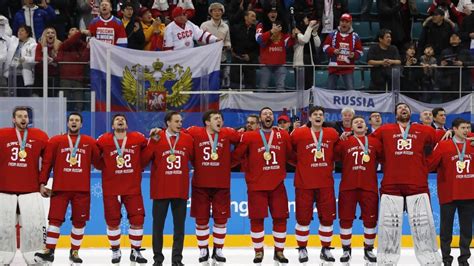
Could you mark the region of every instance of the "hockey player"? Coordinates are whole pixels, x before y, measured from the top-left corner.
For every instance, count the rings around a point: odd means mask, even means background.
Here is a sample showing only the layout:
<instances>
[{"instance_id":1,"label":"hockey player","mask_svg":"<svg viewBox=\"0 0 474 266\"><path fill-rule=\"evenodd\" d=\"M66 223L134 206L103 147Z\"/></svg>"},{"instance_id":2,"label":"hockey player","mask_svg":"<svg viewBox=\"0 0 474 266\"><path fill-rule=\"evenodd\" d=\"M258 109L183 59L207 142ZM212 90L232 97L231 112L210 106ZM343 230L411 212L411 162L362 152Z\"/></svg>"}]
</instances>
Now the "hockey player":
<instances>
[{"instance_id":1,"label":"hockey player","mask_svg":"<svg viewBox=\"0 0 474 266\"><path fill-rule=\"evenodd\" d=\"M334 180L332 175L334 167L334 145L339 140L339 135L335 129L328 127L323 128L324 116L324 108L320 106L313 106L309 112L310 126L296 129L291 133L291 140L296 156L296 169L294 183L295 187L296 215L297 222L295 226L296 237L298 245L299 255L299 260L302 264L308 261L308 256L306 247L310 231L310 225L313 215L314 203L316 203L320 225L319 226L319 236L322 247L320 255L320 259L324 262L330 263L336 261L330 251L333 232L333 222L336 217L336 205L334 189Z\"/></svg>"},{"instance_id":2,"label":"hockey player","mask_svg":"<svg viewBox=\"0 0 474 266\"><path fill-rule=\"evenodd\" d=\"M254 263L261 264L264 254L263 242L264 238L264 221L269 209L273 219L274 257L274 261L282 265L286 265L288 261L283 252L286 239L286 224L288 216L288 200L285 186L283 182L286 176L286 164L292 154L292 149L288 132L273 127L274 119L272 108L265 107L260 110L261 127L259 130L246 132L242 135L240 143L235 150L233 154L233 162L237 162L246 154L249 162L248 168L246 168L245 176L248 190L248 205L251 228L251 236L255 252Z\"/></svg>"},{"instance_id":3,"label":"hockey player","mask_svg":"<svg viewBox=\"0 0 474 266\"><path fill-rule=\"evenodd\" d=\"M211 207L212 209L212 216L214 223L212 230L213 236L213 248L212 259L214 264L225 263L226 260L222 252L227 229L226 226L228 217L230 219L230 182L231 144L238 144L241 135L231 128L223 127L224 121L220 111L210 110L203 114L203 121L204 127L191 127L186 131L194 138L194 172L192 182L191 211L191 216L196 219L196 235L200 252L199 262L206 266L209 258L208 241L210 232L209 220L211 216Z\"/></svg>"},{"instance_id":4,"label":"hockey player","mask_svg":"<svg viewBox=\"0 0 474 266\"><path fill-rule=\"evenodd\" d=\"M141 161L142 151L146 146L146 139L140 132L127 132L128 127L126 118L124 114L114 114L112 121L113 133L105 133L98 138L97 143L102 155L103 164L102 177L102 183L103 195L105 218L107 226L107 234L112 250L112 264L119 264L121 259L120 242L121 232L120 227L121 217L121 208L123 204L127 211L130 225L129 232L129 237L131 244L131 249L130 261L142 264L148 262L141 254L141 245L143 234L143 226L145 213L141 191L141 176L142 168Z\"/></svg>"},{"instance_id":5,"label":"hockey player","mask_svg":"<svg viewBox=\"0 0 474 266\"><path fill-rule=\"evenodd\" d=\"M39 192L39 160L42 156L48 140L47 134L40 129L28 128L29 120L27 107L15 107L12 114L13 128L0 128L0 209L1 213L0 228L0 264L9 264L13 261L16 250L16 232L17 214L19 214L20 232L20 249L27 265L36 265L34 254L43 248L43 233L46 229L43 205L43 201Z\"/></svg>"},{"instance_id":6,"label":"hockey player","mask_svg":"<svg viewBox=\"0 0 474 266\"><path fill-rule=\"evenodd\" d=\"M436 146L428 160L430 170L437 170L438 197L439 197L441 221L440 226L440 242L442 254L443 264L447 266L452 264L453 258L450 254L451 250L452 234L454 217L456 210L458 211L460 230L460 242L459 240L460 254L458 261L458 265L469 265L468 260L470 257L470 245L472 238L472 219L474 212L474 176L473 174L474 168L471 164L474 158L474 149L466 139L468 137L470 122L461 118L457 118L452 122L452 126L454 133L454 137L448 140L442 141Z\"/></svg>"},{"instance_id":7,"label":"hockey player","mask_svg":"<svg viewBox=\"0 0 474 266\"><path fill-rule=\"evenodd\" d=\"M383 144L384 174L380 189L381 197L379 218L377 264L396 264L400 256L400 243L404 206L405 204L415 245L415 252L418 262L423 265L437 263L441 263L441 259L437 250L436 234L431 210L427 177L428 171L424 153L425 147L432 147L435 143L435 132L433 128L420 124L410 122L411 111L408 105L404 103L398 103L395 108L396 118L396 123L383 125L372 134Z\"/></svg>"},{"instance_id":8,"label":"hockey player","mask_svg":"<svg viewBox=\"0 0 474 266\"><path fill-rule=\"evenodd\" d=\"M185 10L181 7L178 6L173 9L172 13L173 21L169 24L166 27L164 35L164 50L179 50L186 49L194 47L194 41L207 44L216 42L222 40L218 38L210 33L202 30L196 25L187 19L185 12Z\"/></svg>"},{"instance_id":9,"label":"hockey player","mask_svg":"<svg viewBox=\"0 0 474 266\"><path fill-rule=\"evenodd\" d=\"M151 137L143 158L145 164L152 160L150 184L150 195L153 201L153 241L154 265L162 265L164 260L163 250L163 232L168 209L170 205L173 217L173 228L174 232L173 236L172 261L173 266L182 266L184 235L187 203L189 188L189 163L192 159L193 151L193 140L191 136L185 133L181 132L182 126L182 117L178 112L170 111L165 116L166 130L152 130L150 135Z\"/></svg>"},{"instance_id":10,"label":"hockey player","mask_svg":"<svg viewBox=\"0 0 474 266\"><path fill-rule=\"evenodd\" d=\"M36 253L35 256L38 261L47 262L54 262L54 252L60 233L60 228L64 220L67 207L71 202L72 212L71 249L69 258L71 263L76 264L82 263L82 259L78 255L84 232L85 225L89 218L90 208L90 182L91 162L98 168L100 161L99 151L96 145L96 140L79 132L82 127L82 115L78 113L70 113L67 122L68 133L56 136L51 138L46 148L42 163L42 167L40 175L40 191L43 196L47 196L51 193L45 187L51 172L54 166L54 176L53 189L54 193L51 197L49 213L48 217L49 223L47 231L46 247L44 253Z\"/></svg>"},{"instance_id":11,"label":"hockey player","mask_svg":"<svg viewBox=\"0 0 474 266\"><path fill-rule=\"evenodd\" d=\"M378 182L376 172L377 162L381 160L382 150L381 143L376 139L370 136L366 136L367 126L362 116L356 116L351 120L353 136L349 136L346 140L340 141L336 144L335 153L337 160L342 162L342 176L339 188L338 207L338 211L340 223L340 234L343 251L343 256L339 259L343 263L349 263L351 259L351 246L352 226L356 211L357 204L359 204L361 211L361 216L364 226L364 258L367 263L376 263L376 256L372 253L376 234L376 228L378 205Z\"/></svg>"}]
</instances>

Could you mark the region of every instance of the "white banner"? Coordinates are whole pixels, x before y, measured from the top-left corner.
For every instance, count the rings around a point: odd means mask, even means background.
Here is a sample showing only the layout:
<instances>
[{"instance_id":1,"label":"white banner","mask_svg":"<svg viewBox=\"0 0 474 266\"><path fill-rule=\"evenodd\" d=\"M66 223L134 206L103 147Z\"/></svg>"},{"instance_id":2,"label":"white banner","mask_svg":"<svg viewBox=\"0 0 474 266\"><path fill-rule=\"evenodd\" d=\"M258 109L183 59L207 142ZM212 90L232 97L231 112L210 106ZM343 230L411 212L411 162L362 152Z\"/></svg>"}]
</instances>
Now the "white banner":
<instances>
[{"instance_id":1,"label":"white banner","mask_svg":"<svg viewBox=\"0 0 474 266\"><path fill-rule=\"evenodd\" d=\"M314 87L312 88L313 94L313 104L321 106L330 109L342 109L345 107L350 107L357 111L370 112L375 111L385 113L390 113L394 111L393 93L371 94L353 90L328 90Z\"/></svg>"},{"instance_id":2,"label":"white banner","mask_svg":"<svg viewBox=\"0 0 474 266\"><path fill-rule=\"evenodd\" d=\"M240 94L225 94L220 97L220 110L229 109L247 111L258 111L266 105L274 110L280 110L298 108L298 109L306 107L309 105L310 91L306 90L301 93L296 92L280 93L262 93Z\"/></svg>"},{"instance_id":3,"label":"white banner","mask_svg":"<svg viewBox=\"0 0 474 266\"><path fill-rule=\"evenodd\" d=\"M405 102L411 107L412 113L419 113L425 110L431 110L436 107L443 107L447 114L459 114L469 112L471 112L471 95L467 95L455 100L449 102L436 104L430 104L418 101L411 98L407 96L400 94L399 98L399 102Z\"/></svg>"}]
</instances>

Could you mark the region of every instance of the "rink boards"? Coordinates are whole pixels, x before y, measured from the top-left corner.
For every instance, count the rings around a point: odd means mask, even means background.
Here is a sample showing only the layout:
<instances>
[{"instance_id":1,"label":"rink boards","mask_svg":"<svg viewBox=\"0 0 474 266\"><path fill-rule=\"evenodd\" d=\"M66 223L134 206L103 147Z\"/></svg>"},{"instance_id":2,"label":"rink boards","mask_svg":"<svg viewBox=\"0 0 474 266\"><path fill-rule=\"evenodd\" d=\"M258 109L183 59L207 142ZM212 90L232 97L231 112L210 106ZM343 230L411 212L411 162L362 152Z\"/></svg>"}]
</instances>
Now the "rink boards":
<instances>
[{"instance_id":1,"label":"rink boards","mask_svg":"<svg viewBox=\"0 0 474 266\"><path fill-rule=\"evenodd\" d=\"M251 240L249 236L250 226L248 215L246 185L243 173L233 173L231 180L231 217L228 222L226 246L251 246ZM103 209L101 178L100 172L93 172L91 183L91 217L86 227L83 247L108 247ZM149 188L150 183L149 172L143 172L142 191L146 213L144 229L144 246L151 246L152 220L151 214L152 206ZM293 183L293 174L289 173L285 181L289 200L288 235L287 246L297 246L294 236L295 218L295 199ZM435 174L430 174L428 181L431 195L431 201L436 228L439 235L440 216ZM186 246L196 246L194 219L189 217L190 205L189 199L186 226ZM69 221L71 213L70 207L67 212L66 221L61 228L62 236L59 243L59 247L68 247L71 225ZM363 246L363 228L361 220L355 220L353 227L353 246ZM314 209L314 219L311 225L311 236L309 242L310 247L320 245L317 233L319 222L317 218L317 210ZM409 225L405 215L403 226L403 237L402 242L404 246L412 246ZM271 245L272 224L270 219L266 219L265 224L266 242ZM122 210L122 234L127 235L129 226L124 207ZM171 235L173 231L171 211L169 211L165 228L165 234ZM339 231L338 220L334 224L334 245L340 245L338 235ZM340 179L340 174L335 174L335 189L337 198ZM453 234L459 235L459 225L456 218ZM166 236L165 245L171 245L171 236ZM122 245L128 245L128 237L122 237ZM357 218L360 211L358 207Z\"/></svg>"}]
</instances>

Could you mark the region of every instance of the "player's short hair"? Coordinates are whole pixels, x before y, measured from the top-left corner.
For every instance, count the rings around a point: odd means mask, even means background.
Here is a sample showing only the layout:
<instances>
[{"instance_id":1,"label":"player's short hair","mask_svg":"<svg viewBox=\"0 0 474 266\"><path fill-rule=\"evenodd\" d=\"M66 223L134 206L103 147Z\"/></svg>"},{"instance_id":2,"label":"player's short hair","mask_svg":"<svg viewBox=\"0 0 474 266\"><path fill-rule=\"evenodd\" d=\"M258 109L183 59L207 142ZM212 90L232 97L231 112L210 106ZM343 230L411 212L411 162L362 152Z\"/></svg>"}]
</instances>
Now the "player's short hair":
<instances>
[{"instance_id":1,"label":"player's short hair","mask_svg":"<svg viewBox=\"0 0 474 266\"><path fill-rule=\"evenodd\" d=\"M18 111L24 111L28 112L28 108L25 106L17 106L13 109L12 114L12 118L15 118L17 110Z\"/></svg>"},{"instance_id":2,"label":"player's short hair","mask_svg":"<svg viewBox=\"0 0 474 266\"><path fill-rule=\"evenodd\" d=\"M341 110L341 114L343 114L347 112L351 112L354 116L355 114L355 110L353 108L349 107L345 107Z\"/></svg>"},{"instance_id":3,"label":"player's short hair","mask_svg":"<svg viewBox=\"0 0 474 266\"><path fill-rule=\"evenodd\" d=\"M246 119L247 120L249 118L255 118L257 121L258 123L259 119L259 116L255 114L251 114L247 116Z\"/></svg>"},{"instance_id":4,"label":"player's short hair","mask_svg":"<svg viewBox=\"0 0 474 266\"><path fill-rule=\"evenodd\" d=\"M127 123L128 123L127 119L124 113L116 113L112 118L111 122L113 126L114 120L118 117L123 117Z\"/></svg>"},{"instance_id":5,"label":"player's short hair","mask_svg":"<svg viewBox=\"0 0 474 266\"><path fill-rule=\"evenodd\" d=\"M172 117L172 116L176 115L180 115L180 113L176 111L169 111L165 114L164 121L166 125L168 121L171 121Z\"/></svg>"},{"instance_id":6,"label":"player's short hair","mask_svg":"<svg viewBox=\"0 0 474 266\"><path fill-rule=\"evenodd\" d=\"M221 116L223 118L222 112L218 110L211 109L211 110L206 111L203 115L202 119L203 125L207 125L205 123L206 121L210 121L211 117L213 114L217 114Z\"/></svg>"},{"instance_id":7,"label":"player's short hair","mask_svg":"<svg viewBox=\"0 0 474 266\"><path fill-rule=\"evenodd\" d=\"M452 126L454 129L454 127L458 128L461 124L466 124L470 125L470 122L462 118L458 117L459 118L455 118L452 122Z\"/></svg>"},{"instance_id":8,"label":"player's short hair","mask_svg":"<svg viewBox=\"0 0 474 266\"><path fill-rule=\"evenodd\" d=\"M446 112L444 108L440 107L437 107L433 109L432 112L433 117L436 117L439 113L440 112Z\"/></svg>"},{"instance_id":9,"label":"player's short hair","mask_svg":"<svg viewBox=\"0 0 474 266\"><path fill-rule=\"evenodd\" d=\"M317 106L312 106L309 110L308 115L311 116L313 112L314 113L316 111L322 111L324 115L325 111L325 109L321 106L319 106L315 105Z\"/></svg>"},{"instance_id":10,"label":"player's short hair","mask_svg":"<svg viewBox=\"0 0 474 266\"><path fill-rule=\"evenodd\" d=\"M354 120L357 119L363 119L365 122L365 118L363 116L359 115L355 115L351 120L351 125L352 125Z\"/></svg>"},{"instance_id":11,"label":"player's short hair","mask_svg":"<svg viewBox=\"0 0 474 266\"><path fill-rule=\"evenodd\" d=\"M411 108L407 103L403 102L400 102L396 104L394 112L396 115L396 113L398 106L402 105L406 105L410 111L411 114L411 111L412 113Z\"/></svg>"},{"instance_id":12,"label":"player's short hair","mask_svg":"<svg viewBox=\"0 0 474 266\"><path fill-rule=\"evenodd\" d=\"M81 123L83 122L83 118L81 114L78 112L71 112L67 117L68 122L69 121L70 117L74 115L75 116L79 116L80 118Z\"/></svg>"},{"instance_id":13,"label":"player's short hair","mask_svg":"<svg viewBox=\"0 0 474 266\"><path fill-rule=\"evenodd\" d=\"M269 110L273 112L272 108L271 108L267 106L265 107L264 107L260 110L259 115L260 117L262 113L264 110Z\"/></svg>"},{"instance_id":14,"label":"player's short hair","mask_svg":"<svg viewBox=\"0 0 474 266\"><path fill-rule=\"evenodd\" d=\"M371 112L369 116L369 121L372 117L372 115L377 114L381 115L381 113L377 111L372 111L374 112Z\"/></svg>"}]
</instances>

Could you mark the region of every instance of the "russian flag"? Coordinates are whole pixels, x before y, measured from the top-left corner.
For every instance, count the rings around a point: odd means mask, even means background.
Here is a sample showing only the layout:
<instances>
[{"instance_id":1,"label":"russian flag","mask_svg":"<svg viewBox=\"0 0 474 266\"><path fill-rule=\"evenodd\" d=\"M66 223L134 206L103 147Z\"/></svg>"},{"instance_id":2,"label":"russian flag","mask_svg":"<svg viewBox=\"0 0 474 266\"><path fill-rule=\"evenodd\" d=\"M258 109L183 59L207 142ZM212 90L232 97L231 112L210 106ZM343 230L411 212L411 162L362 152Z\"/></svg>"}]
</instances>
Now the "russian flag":
<instances>
[{"instance_id":1,"label":"russian flag","mask_svg":"<svg viewBox=\"0 0 474 266\"><path fill-rule=\"evenodd\" d=\"M106 72L108 66L111 74L111 111L122 112L144 110L147 102L157 100L147 99L147 95L153 95L149 91L166 94L163 100L166 101L166 109L189 112L200 111L201 105L205 104L207 109L219 109L219 94L208 94L204 97L194 94L184 94L180 92L197 91L218 91L220 87L220 65L223 43L221 42L184 50L174 51L142 51L119 47L102 42L92 38L90 42L91 52L91 89L96 92L96 111L106 111Z\"/></svg>"}]
</instances>

